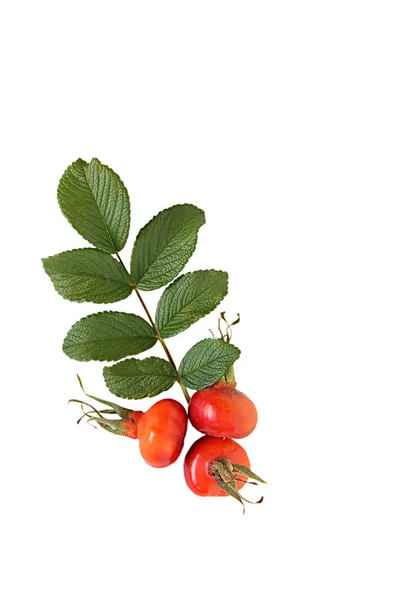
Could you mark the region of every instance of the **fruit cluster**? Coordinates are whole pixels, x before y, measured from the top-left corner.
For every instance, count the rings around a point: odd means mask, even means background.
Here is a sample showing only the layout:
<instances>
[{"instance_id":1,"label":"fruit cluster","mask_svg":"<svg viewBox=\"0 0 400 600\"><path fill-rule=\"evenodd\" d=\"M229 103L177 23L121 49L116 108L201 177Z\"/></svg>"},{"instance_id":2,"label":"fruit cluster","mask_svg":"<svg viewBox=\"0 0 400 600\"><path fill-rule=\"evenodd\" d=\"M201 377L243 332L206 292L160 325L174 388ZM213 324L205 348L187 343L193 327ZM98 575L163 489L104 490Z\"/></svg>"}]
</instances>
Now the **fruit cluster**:
<instances>
[{"instance_id":1,"label":"fruit cluster","mask_svg":"<svg viewBox=\"0 0 400 600\"><path fill-rule=\"evenodd\" d=\"M220 339L207 338L196 343L184 356L178 367L165 340L182 332L217 307L228 291L228 275L223 271L207 270L190 272L177 277L195 250L199 229L205 222L204 212L191 204L175 205L161 212L139 231L133 247L130 270L126 268L119 253L126 244L130 225L130 203L126 188L116 173L95 158L88 163L79 158L63 174L58 189L59 206L71 225L94 247L71 250L43 259L43 265L57 292L65 299L77 302L109 303L119 301L135 293L148 320L130 313L106 311L86 316L72 326L63 343L64 354L75 360L120 361L103 369L104 380L110 391L117 396L135 400L160 394L178 383L189 406L187 412L182 404L170 398L157 401L148 411L131 410L115 403L86 394L79 378L83 393L101 405L100 409L83 400L70 400L81 404L84 418L109 432L138 440L141 456L151 467L162 468L174 463L181 453L189 421L203 436L192 445L185 457L184 472L187 485L196 494L202 496L232 496L243 504L244 497L238 491L252 478L254 485L265 482L250 470L250 462L245 451L233 438L245 438L257 425L257 411L252 401L237 389L233 366L241 352L231 343L232 327L239 319L229 325L223 312L219 321ZM149 312L142 293L166 286L158 302L155 318ZM161 346L168 360L153 356L144 359L126 358L151 349L158 342ZM227 324L225 334L220 326L223 321Z\"/></svg>"}]
</instances>

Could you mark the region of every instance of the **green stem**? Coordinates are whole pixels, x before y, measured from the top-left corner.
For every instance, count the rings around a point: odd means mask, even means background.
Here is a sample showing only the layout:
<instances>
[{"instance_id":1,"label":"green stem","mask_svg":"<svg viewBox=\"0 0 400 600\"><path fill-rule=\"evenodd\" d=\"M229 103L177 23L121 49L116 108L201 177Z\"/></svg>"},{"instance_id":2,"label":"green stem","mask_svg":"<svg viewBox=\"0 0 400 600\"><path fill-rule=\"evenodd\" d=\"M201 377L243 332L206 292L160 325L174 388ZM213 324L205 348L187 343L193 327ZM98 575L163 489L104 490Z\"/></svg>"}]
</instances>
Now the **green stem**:
<instances>
[{"instance_id":1,"label":"green stem","mask_svg":"<svg viewBox=\"0 0 400 600\"><path fill-rule=\"evenodd\" d=\"M182 381L178 373L178 369L177 368L174 360L172 356L164 339L160 337L160 335L155 328L157 338L161 344L168 359L171 364L175 370L176 374L177 381L180 386L185 398L188 403L190 402L190 395L187 388Z\"/></svg>"},{"instance_id":2,"label":"green stem","mask_svg":"<svg viewBox=\"0 0 400 600\"><path fill-rule=\"evenodd\" d=\"M227 383L236 384L234 366L232 365L227 371L224 375L219 381L221 383Z\"/></svg>"},{"instance_id":3,"label":"green stem","mask_svg":"<svg viewBox=\"0 0 400 600\"><path fill-rule=\"evenodd\" d=\"M190 395L186 387L179 376L177 367L175 362L165 341L161 336L149 311L140 293L135 284L131 284L132 288L135 292L155 333L157 339L161 344L168 359L168 360L173 367L175 371L176 375L176 379L181 388L185 398L188 403L190 402ZM117 258L128 274L129 273L124 264L121 258L117 252L116 254Z\"/></svg>"}]
</instances>

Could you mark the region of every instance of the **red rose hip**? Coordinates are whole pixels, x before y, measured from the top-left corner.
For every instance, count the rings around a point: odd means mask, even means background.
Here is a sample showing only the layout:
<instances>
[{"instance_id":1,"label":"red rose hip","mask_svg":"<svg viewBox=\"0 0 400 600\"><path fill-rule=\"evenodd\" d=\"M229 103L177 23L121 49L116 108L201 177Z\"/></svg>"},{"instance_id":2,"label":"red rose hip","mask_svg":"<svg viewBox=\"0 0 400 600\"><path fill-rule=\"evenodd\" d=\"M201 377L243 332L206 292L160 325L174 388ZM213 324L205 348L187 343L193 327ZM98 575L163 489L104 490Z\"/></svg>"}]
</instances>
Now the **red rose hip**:
<instances>
[{"instance_id":1,"label":"red rose hip","mask_svg":"<svg viewBox=\"0 0 400 600\"><path fill-rule=\"evenodd\" d=\"M75 400L69 402L77 402L90 408L91 412L83 412L89 422L95 422L105 430L111 433L139 440L139 447L142 457L150 466L158 468L169 466L177 460L182 450L187 429L187 423L188 419L186 410L180 403L172 399L165 399L157 402L145 412L129 410L115 403L86 394L79 379L83 391L87 396L109 407L105 410L98 410L86 402ZM116 419L103 416L107 413L116 414L121 418ZM79 424L83 417L78 420Z\"/></svg>"},{"instance_id":2,"label":"red rose hip","mask_svg":"<svg viewBox=\"0 0 400 600\"><path fill-rule=\"evenodd\" d=\"M244 394L236 389L236 383L219 382L211 386L196 392L191 398L189 406L189 420L196 429L207 435L216 437L243 438L252 433L257 423L257 411L253 402Z\"/></svg>"},{"instance_id":3,"label":"red rose hip","mask_svg":"<svg viewBox=\"0 0 400 600\"><path fill-rule=\"evenodd\" d=\"M165 399L157 402L142 416L138 424L137 433L140 451L143 458L149 465L158 468L166 467L176 461L182 450L187 428L187 414L182 404L172 399Z\"/></svg>"},{"instance_id":4,"label":"red rose hip","mask_svg":"<svg viewBox=\"0 0 400 600\"><path fill-rule=\"evenodd\" d=\"M232 463L238 463L250 469L250 463L246 451L237 443L233 440L206 436L203 436L192 445L185 458L184 465L184 474L186 482L191 491L200 496L227 496L228 494L219 487L212 473L212 464L219 459L224 458L228 459ZM237 490L241 489L247 481L247 477L241 476L244 481L237 482Z\"/></svg>"}]
</instances>

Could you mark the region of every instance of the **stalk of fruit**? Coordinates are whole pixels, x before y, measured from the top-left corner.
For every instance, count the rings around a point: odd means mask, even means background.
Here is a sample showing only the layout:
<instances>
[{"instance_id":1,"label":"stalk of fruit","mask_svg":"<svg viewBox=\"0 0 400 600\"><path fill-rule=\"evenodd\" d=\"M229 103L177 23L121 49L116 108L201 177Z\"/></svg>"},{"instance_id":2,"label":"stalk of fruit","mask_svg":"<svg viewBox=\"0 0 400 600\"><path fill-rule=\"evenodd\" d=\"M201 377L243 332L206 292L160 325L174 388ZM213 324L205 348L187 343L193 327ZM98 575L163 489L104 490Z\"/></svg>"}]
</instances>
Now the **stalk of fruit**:
<instances>
[{"instance_id":1,"label":"stalk of fruit","mask_svg":"<svg viewBox=\"0 0 400 600\"><path fill-rule=\"evenodd\" d=\"M72 325L64 340L63 349L66 355L77 361L106 361L115 363L103 368L103 378L110 392L121 398L136 400L159 395L178 383L189 406L188 415L182 404L170 398L158 401L146 412L127 409L115 403L90 396L101 408L80 400L86 420L109 432L137 439L143 459L153 467L164 467L173 463L182 451L188 420L198 430L206 435L198 440L187 453L184 465L185 479L189 488L198 495L231 496L243 503L244 498L238 492L249 479L266 483L251 471L247 454L233 438L244 438L254 430L257 422L257 411L252 401L236 388L233 366L241 351L231 343L232 325L227 322L223 312L219 321L220 338L207 338L199 341L187 351L178 366L166 340L179 334L216 308L228 293L228 276L226 272L209 269L180 274L196 248L199 229L205 222L204 211L190 204L175 205L160 212L139 231L133 246L129 270L119 254L127 242L130 225L130 200L124 184L115 172L94 158L88 164L80 158L65 170L58 188L58 199L61 210L70 223L92 246L68 251L43 259L43 265L57 292L69 301L105 304L120 301L134 294L146 319L136 314L109 310L87 315ZM164 287L153 318L147 306L144 293ZM166 358L153 356L142 359L132 357L150 349L158 343ZM222 320L227 326L224 334L221 328Z\"/></svg>"}]
</instances>

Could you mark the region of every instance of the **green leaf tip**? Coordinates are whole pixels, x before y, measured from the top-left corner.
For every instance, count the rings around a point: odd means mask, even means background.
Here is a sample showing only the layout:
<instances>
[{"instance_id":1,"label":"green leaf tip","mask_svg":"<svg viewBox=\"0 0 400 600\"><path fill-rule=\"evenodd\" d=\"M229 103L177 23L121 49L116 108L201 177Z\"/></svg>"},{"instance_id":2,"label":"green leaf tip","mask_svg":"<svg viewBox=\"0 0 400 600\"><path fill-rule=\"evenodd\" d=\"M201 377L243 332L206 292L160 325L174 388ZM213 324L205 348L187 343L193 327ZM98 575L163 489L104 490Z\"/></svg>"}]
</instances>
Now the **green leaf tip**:
<instances>
[{"instance_id":1,"label":"green leaf tip","mask_svg":"<svg viewBox=\"0 0 400 600\"><path fill-rule=\"evenodd\" d=\"M234 471L238 473L242 474L251 479L253 479L260 482L264 484L268 483L244 465L237 464L233 464L232 466Z\"/></svg>"},{"instance_id":2,"label":"green leaf tip","mask_svg":"<svg viewBox=\"0 0 400 600\"><path fill-rule=\"evenodd\" d=\"M98 159L94 158L88 163L79 158L67 168L62 176L58 186L57 195L60 207L64 215L77 232L90 243L107 253L112 254L120 251L125 245L129 233L130 221L130 206L128 193L120 177L109 167L101 163Z\"/></svg>"}]
</instances>

